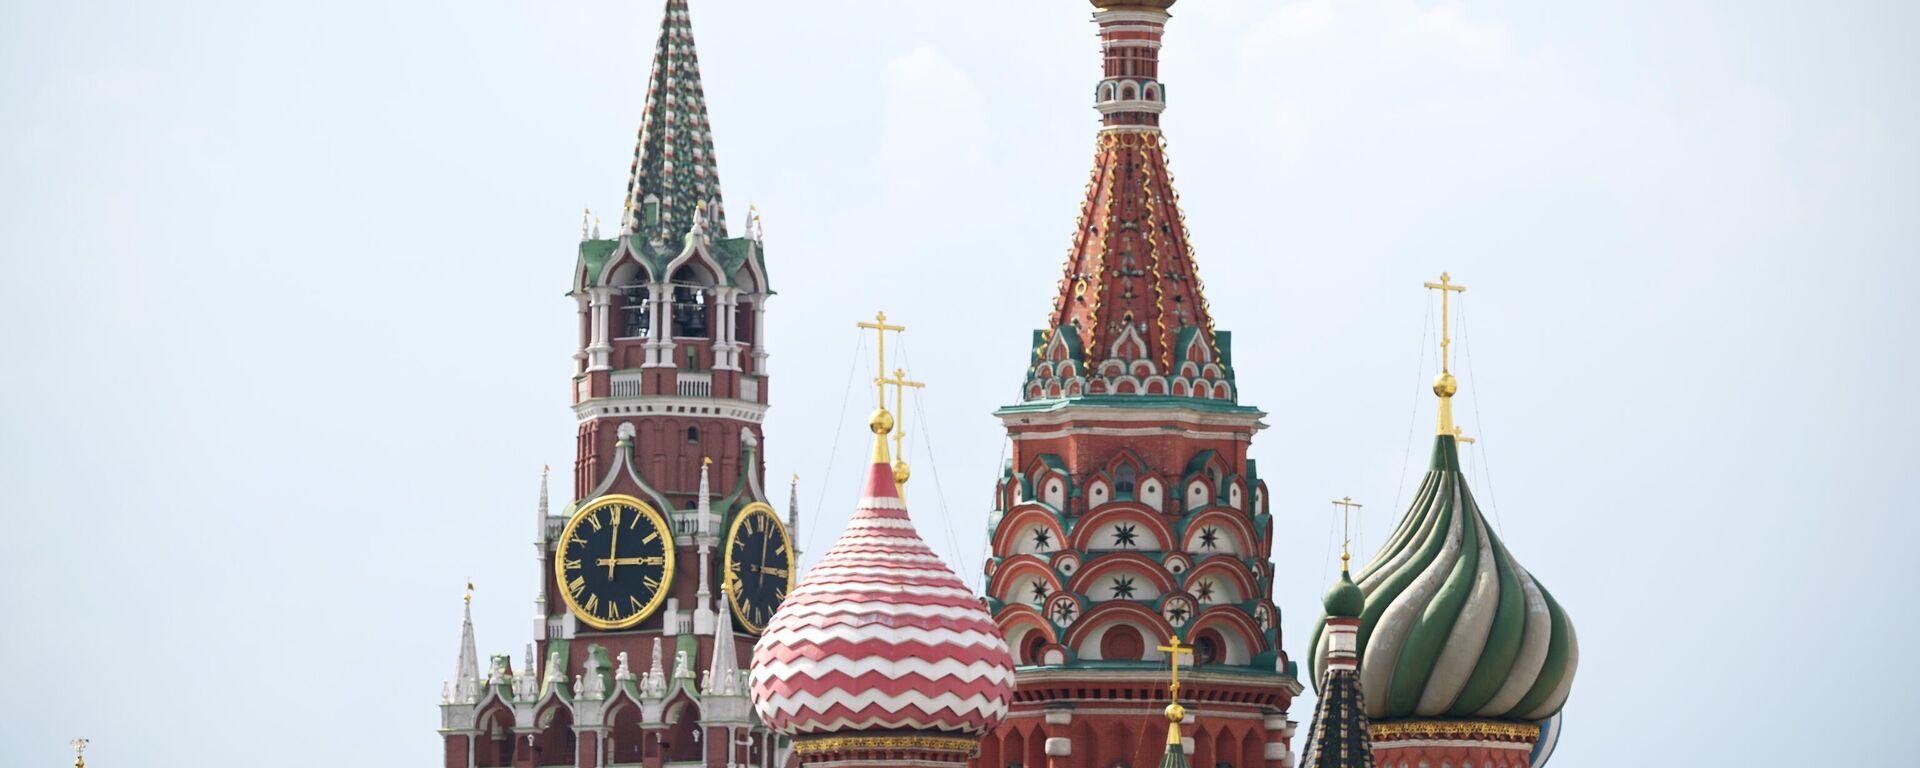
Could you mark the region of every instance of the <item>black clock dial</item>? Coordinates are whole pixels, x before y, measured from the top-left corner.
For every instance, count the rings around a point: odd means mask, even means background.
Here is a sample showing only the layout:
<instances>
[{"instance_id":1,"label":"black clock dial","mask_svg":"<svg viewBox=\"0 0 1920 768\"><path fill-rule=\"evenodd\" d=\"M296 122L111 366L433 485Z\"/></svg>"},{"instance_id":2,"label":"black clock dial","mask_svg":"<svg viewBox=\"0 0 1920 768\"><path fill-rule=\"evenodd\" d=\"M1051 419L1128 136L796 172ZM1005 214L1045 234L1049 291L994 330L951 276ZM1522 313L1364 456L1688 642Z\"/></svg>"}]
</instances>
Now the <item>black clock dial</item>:
<instances>
[{"instance_id":1,"label":"black clock dial","mask_svg":"<svg viewBox=\"0 0 1920 768\"><path fill-rule=\"evenodd\" d=\"M580 621L598 629L621 629L636 625L654 613L667 596L674 568L674 549L671 531L663 517L646 503L629 496L612 495L596 499L578 511L563 530L554 558L555 575L564 601Z\"/></svg>"},{"instance_id":2,"label":"black clock dial","mask_svg":"<svg viewBox=\"0 0 1920 768\"><path fill-rule=\"evenodd\" d=\"M738 625L747 632L757 634L762 631L790 590L794 581L795 562L789 533L770 506L755 502L742 510L731 527L723 560L723 576L726 592Z\"/></svg>"}]
</instances>

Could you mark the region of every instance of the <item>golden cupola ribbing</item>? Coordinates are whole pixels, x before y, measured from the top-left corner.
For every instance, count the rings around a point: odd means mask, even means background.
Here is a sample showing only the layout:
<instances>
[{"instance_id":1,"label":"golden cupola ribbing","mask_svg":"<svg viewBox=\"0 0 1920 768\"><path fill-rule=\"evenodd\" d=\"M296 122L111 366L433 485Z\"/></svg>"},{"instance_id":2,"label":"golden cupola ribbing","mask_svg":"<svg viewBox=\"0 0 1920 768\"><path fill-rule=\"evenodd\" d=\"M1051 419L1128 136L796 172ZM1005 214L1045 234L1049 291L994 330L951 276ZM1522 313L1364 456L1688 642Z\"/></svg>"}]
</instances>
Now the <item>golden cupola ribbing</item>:
<instances>
[{"instance_id":1,"label":"golden cupola ribbing","mask_svg":"<svg viewBox=\"0 0 1920 768\"><path fill-rule=\"evenodd\" d=\"M1377 758L1382 765L1421 760L1524 765L1541 734L1540 723L1558 714L1567 699L1578 662L1578 643L1568 614L1538 580L1517 561L1482 514L1461 472L1450 401L1459 386L1447 368L1448 327L1442 322L1442 371L1433 386L1439 401L1439 416L1430 467L1407 513L1373 560L1358 573L1358 587L1364 598L1357 641L1364 661L1359 674ZM1323 617L1310 644L1316 675L1328 666L1327 618ZM1442 292L1444 314L1451 302L1444 298L1465 289L1443 274L1441 282L1426 285ZM1473 755L1456 750L1485 749L1499 744L1494 754Z\"/></svg>"}]
</instances>

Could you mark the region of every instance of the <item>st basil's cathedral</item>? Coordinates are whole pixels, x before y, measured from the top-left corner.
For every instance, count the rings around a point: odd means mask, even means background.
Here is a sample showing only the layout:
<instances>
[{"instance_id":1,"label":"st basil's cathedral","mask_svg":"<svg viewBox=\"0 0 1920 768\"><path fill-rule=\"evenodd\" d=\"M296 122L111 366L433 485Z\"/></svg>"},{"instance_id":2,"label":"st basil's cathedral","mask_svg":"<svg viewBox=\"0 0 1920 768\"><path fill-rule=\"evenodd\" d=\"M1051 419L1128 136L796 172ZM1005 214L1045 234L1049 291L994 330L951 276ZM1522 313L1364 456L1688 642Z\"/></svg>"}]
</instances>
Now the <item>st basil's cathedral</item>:
<instances>
[{"instance_id":1,"label":"st basil's cathedral","mask_svg":"<svg viewBox=\"0 0 1920 768\"><path fill-rule=\"evenodd\" d=\"M1099 118L1093 167L1046 325L1031 336L1019 400L996 410L1012 446L984 517L991 551L978 595L921 538L906 504L897 415L882 406L867 419L873 442L859 504L839 539L803 575L795 540L799 509L789 486L784 515L765 476L763 420L773 399L764 340L773 265L754 214L729 229L687 0L667 0L618 229L605 236L585 219L569 286L578 314L572 397L578 428L570 504L552 510L544 477L534 525L532 640L521 654L479 655L469 608L440 705L444 768L736 768L1145 768L1335 768L1527 768L1552 755L1579 657L1570 616L1503 543L1482 514L1461 472L1444 329L1430 468L1396 529L1367 564L1341 570L1311 636L1288 647L1274 595L1275 515L1250 447L1266 413L1239 399L1231 331L1215 327L1179 205L1159 120L1168 103L1157 66L1173 0L1093 0L1103 75L1092 91ZM1308 683L1317 695L1304 729L1291 704ZM1444 274L1437 284L1445 328L1448 297L1465 289ZM888 334L884 315L866 327Z\"/></svg>"}]
</instances>

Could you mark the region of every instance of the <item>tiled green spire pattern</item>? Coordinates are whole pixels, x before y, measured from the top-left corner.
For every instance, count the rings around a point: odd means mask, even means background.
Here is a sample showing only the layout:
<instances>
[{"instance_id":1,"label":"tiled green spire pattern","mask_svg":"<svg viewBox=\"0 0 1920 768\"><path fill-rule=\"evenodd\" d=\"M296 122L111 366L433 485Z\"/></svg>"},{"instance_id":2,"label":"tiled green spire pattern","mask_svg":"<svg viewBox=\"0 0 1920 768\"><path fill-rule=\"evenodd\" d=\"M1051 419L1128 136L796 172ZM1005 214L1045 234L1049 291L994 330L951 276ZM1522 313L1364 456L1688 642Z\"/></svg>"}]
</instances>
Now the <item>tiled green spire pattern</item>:
<instances>
[{"instance_id":1,"label":"tiled green spire pattern","mask_svg":"<svg viewBox=\"0 0 1920 768\"><path fill-rule=\"evenodd\" d=\"M1571 621L1558 602L1508 551L1481 513L1462 475L1454 435L1437 435L1430 468L1405 517L1377 556L1359 574L1359 586L1365 597L1357 643L1365 662L1359 671L1367 715L1374 721L1410 718L1483 718L1532 722L1552 716L1565 704L1578 663L1578 644ZM1310 643L1316 676L1327 667L1326 619L1322 618Z\"/></svg>"},{"instance_id":2,"label":"tiled green spire pattern","mask_svg":"<svg viewBox=\"0 0 1920 768\"><path fill-rule=\"evenodd\" d=\"M677 244L694 225L696 209L703 201L712 207L710 231L722 237L726 230L716 158L691 25L687 0L668 0L651 70L645 108L631 170L622 230Z\"/></svg>"}]
</instances>

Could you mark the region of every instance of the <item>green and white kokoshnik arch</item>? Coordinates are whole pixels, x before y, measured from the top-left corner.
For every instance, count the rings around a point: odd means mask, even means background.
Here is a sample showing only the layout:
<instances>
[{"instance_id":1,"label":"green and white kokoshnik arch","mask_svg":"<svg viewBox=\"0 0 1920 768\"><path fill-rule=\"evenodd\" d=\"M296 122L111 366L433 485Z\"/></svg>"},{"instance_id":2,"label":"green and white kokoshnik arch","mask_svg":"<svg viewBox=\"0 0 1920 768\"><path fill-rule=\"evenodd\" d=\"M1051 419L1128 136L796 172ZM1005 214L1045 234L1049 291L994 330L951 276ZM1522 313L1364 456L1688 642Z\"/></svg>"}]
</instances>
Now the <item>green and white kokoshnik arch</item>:
<instances>
[{"instance_id":1,"label":"green and white kokoshnik arch","mask_svg":"<svg viewBox=\"0 0 1920 768\"><path fill-rule=\"evenodd\" d=\"M1569 616L1540 583L1515 560L1482 515L1462 475L1454 434L1436 435L1430 468L1409 510L1384 547L1359 573L1359 587L1366 597L1357 640L1361 653L1360 677L1368 715L1373 721L1427 718L1466 718L1537 722L1557 714L1567 699L1578 662L1578 642ZM1324 616L1311 638L1313 678L1318 681L1325 666Z\"/></svg>"}]
</instances>

